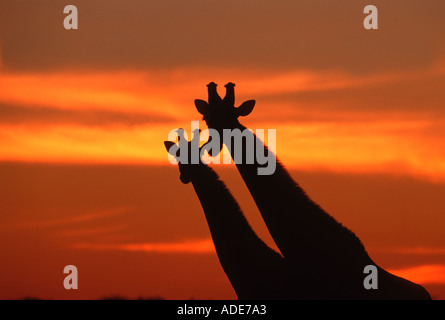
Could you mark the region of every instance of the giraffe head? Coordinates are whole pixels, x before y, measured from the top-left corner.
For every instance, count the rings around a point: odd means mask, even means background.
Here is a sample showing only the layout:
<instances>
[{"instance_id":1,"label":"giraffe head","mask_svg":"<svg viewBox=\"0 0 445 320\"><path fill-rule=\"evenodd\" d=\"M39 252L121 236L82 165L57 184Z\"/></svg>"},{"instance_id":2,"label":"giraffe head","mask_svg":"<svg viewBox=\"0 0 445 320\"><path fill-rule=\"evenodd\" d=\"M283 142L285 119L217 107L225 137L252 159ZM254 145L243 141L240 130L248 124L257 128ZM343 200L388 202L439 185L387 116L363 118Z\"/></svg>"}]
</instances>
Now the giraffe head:
<instances>
[{"instance_id":1,"label":"giraffe head","mask_svg":"<svg viewBox=\"0 0 445 320\"><path fill-rule=\"evenodd\" d=\"M164 141L164 144L167 150L171 155L175 157L178 163L180 174L180 179L185 185L192 181L193 178L199 175L199 169L206 165L202 162L201 155L201 151L203 147L199 147L199 141L200 130L198 129L193 132L193 137L191 141L187 141L187 140L184 136L184 129L177 129L178 139L178 143L170 141Z\"/></svg>"},{"instance_id":2,"label":"giraffe head","mask_svg":"<svg viewBox=\"0 0 445 320\"><path fill-rule=\"evenodd\" d=\"M212 82L207 85L208 89L208 102L198 99L195 100L195 105L199 113L203 115L203 118L209 128L210 129L216 129L222 138L223 129L235 129L239 123L238 118L241 116L246 116L251 113L255 105L255 100L249 100L242 103L239 107L235 107L235 95L234 90L235 84L230 82L225 85L226 95L222 100L217 91L217 84ZM222 139L221 141L221 149L222 147Z\"/></svg>"}]
</instances>

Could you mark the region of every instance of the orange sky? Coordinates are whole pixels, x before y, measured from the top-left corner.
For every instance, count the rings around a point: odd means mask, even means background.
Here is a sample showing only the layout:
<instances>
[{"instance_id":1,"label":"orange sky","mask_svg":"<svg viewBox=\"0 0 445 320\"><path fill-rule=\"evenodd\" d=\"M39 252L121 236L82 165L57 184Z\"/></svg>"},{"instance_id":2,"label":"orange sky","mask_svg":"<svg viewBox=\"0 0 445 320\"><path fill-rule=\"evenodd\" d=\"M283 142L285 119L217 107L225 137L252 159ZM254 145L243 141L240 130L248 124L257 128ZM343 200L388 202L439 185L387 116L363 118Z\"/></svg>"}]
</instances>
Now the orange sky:
<instances>
[{"instance_id":1,"label":"orange sky","mask_svg":"<svg viewBox=\"0 0 445 320\"><path fill-rule=\"evenodd\" d=\"M0 100L4 104L3 123L0 129L2 140L0 158L5 161L69 162L69 163L138 163L138 164L163 164L166 161L163 145L158 142L166 139L169 131L180 126L189 128L191 120L200 120L199 115L189 101L193 101L191 93L195 91L205 97L205 87L201 85L214 74L223 74L226 79L228 71L204 70L193 73L196 78L186 77L192 70L176 70L162 76L169 77L168 84L159 84L154 79L156 77L148 73L71 74L72 73L14 74L4 73L0 75L0 84L4 90L0 93ZM443 119L438 112L415 110L410 112L388 110L349 111L354 108L347 103L358 103L348 101L336 112L325 105L306 105L282 99L277 103L269 101L268 96L290 93L349 91L361 90L362 88L394 86L400 95L389 97L385 103L394 105L403 103L400 100L401 90L397 88L401 82L411 82L420 86L430 78L445 78L445 70L439 64L430 69L416 74L380 74L360 77L328 72L325 74L305 71L259 75L249 77L237 74L235 69L230 74L239 79L242 95L246 97L260 96L254 116L246 122L253 128L273 128L278 130L278 154L289 167L341 171L343 172L385 172L385 173L406 174L442 181L445 178L445 152L440 148L443 137ZM271 117L268 117L270 110L280 110ZM267 86L267 79L273 84Z\"/></svg>"},{"instance_id":2,"label":"orange sky","mask_svg":"<svg viewBox=\"0 0 445 320\"><path fill-rule=\"evenodd\" d=\"M96 298L113 295L176 298L235 298L216 257L202 211L191 187L180 184L177 168L169 165L163 143L170 130L180 127L190 130L190 121L201 119L193 104L194 98L206 99L206 84L211 81L221 84L236 82L237 103L256 98L255 111L241 122L252 129L277 129L277 155L312 198L336 218L357 233L376 262L391 271L426 285L435 297L445 298L445 239L441 236L444 230L445 192L445 111L445 46L436 36L445 30L442 16L445 3L431 0L429 4L375 1L381 14L379 31L367 32L362 28L362 1L352 4L344 0L328 4L323 1L236 2L230 1L211 15L212 4L199 0L184 4L135 0L110 3L75 1L81 15L79 31L63 30L61 8L47 0L15 2L7 1L0 3L0 178L0 237L6 263L0 271L0 299L33 296L48 298ZM216 168L238 199L255 229L270 245L274 246L248 193L232 166ZM83 275L79 292L66 292L61 284L63 266L77 263Z\"/></svg>"}]
</instances>

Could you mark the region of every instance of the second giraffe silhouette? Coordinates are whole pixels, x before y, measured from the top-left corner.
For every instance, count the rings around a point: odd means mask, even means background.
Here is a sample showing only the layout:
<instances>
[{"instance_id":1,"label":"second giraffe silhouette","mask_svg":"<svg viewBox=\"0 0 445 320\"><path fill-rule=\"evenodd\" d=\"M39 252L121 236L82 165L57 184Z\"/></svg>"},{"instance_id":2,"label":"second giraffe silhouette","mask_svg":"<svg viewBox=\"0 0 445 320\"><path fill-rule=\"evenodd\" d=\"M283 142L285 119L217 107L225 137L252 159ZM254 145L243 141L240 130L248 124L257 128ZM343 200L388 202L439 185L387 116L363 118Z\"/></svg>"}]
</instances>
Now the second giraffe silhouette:
<instances>
[{"instance_id":1,"label":"second giraffe silhouette","mask_svg":"<svg viewBox=\"0 0 445 320\"><path fill-rule=\"evenodd\" d=\"M365 290L363 283L365 276L363 272L366 265L376 265L368 255L360 240L349 230L343 226L310 199L294 181L277 159L277 170L271 175L257 175L257 169L262 166L258 163L249 164L237 163L237 167L257 205L268 228L283 256L268 248L255 234L248 225L235 201L214 172L202 163L195 165L179 164L182 182L192 182L204 210L218 255L222 265L240 299L430 299L428 292L421 286L387 272L378 266L378 289ZM255 101L250 100L235 108L234 84L230 83L226 85L227 92L225 98L221 99L216 90L216 84L210 83L208 87L208 103L202 100L195 100L196 106L209 127L215 129L222 134L222 129L246 129L238 122L238 117L248 115L253 109ZM257 141L256 146L262 148L264 152L269 152L261 141ZM172 143L166 141L167 150ZM247 149L244 144L242 150L245 154ZM234 158L234 149L229 150Z\"/></svg>"}]
</instances>

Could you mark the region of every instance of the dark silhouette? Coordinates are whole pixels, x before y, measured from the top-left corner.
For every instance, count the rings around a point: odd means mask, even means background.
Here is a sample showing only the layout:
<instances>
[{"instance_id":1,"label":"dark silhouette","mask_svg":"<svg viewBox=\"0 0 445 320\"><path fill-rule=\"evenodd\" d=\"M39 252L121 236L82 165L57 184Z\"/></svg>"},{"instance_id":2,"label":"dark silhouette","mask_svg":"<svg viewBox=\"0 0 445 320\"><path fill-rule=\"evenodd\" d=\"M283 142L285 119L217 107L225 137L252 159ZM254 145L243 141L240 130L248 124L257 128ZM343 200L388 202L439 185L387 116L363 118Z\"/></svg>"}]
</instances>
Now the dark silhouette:
<instances>
[{"instance_id":1,"label":"dark silhouette","mask_svg":"<svg viewBox=\"0 0 445 320\"><path fill-rule=\"evenodd\" d=\"M250 299L283 298L284 296L279 289L283 284L279 278L271 276L279 274L284 268L284 260L278 253L271 249L257 236L248 223L236 201L214 170L201 162L197 164L187 164L179 163L180 179L184 184L191 182L203 208L219 260L239 298ZM176 143L167 141L165 145L168 151ZM194 139L199 139L199 133L194 132ZM188 150L192 150L190 141ZM180 134L178 139L185 139Z\"/></svg>"},{"instance_id":2,"label":"dark silhouette","mask_svg":"<svg viewBox=\"0 0 445 320\"><path fill-rule=\"evenodd\" d=\"M274 240L283 256L270 249L258 238L245 219L235 200L213 170L203 164L179 164L182 182L187 183L191 181L200 200L206 216L219 259L237 294L239 299L430 299L428 292L421 286L391 274L376 265L368 255L364 247L355 234L340 224L307 196L277 159L276 170L272 175L258 175L257 169L262 166L255 160L254 164L237 163L236 165L254 200ZM216 84L212 82L208 86L208 102L201 100L195 100L196 107L203 116L209 128L216 129L222 138L222 129L247 129L237 121L239 116L246 116L252 111L255 104L254 100L245 101L239 108L235 107L234 83L226 84L226 95L224 99L220 98L216 90ZM378 289L365 289L363 283L366 276L363 269L368 265L375 265L378 270ZM251 132L262 152L269 152L268 148ZM246 140L244 140L242 149L244 161L246 158ZM232 142L228 147L233 159L235 150ZM168 151L174 142L165 142Z\"/></svg>"}]
</instances>

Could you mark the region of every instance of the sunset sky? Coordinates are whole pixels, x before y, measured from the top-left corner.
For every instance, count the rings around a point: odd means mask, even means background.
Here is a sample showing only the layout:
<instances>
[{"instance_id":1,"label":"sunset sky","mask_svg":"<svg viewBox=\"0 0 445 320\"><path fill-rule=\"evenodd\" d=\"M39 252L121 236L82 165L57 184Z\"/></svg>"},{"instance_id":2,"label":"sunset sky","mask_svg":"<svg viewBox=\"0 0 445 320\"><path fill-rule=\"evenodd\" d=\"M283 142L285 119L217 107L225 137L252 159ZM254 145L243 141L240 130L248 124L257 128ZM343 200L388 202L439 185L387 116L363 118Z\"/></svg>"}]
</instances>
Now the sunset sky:
<instances>
[{"instance_id":1,"label":"sunset sky","mask_svg":"<svg viewBox=\"0 0 445 320\"><path fill-rule=\"evenodd\" d=\"M62 2L51 0L24 1L0 0L0 248L2 264L0 271L0 300L33 297L56 299L93 299L117 295L129 298L158 296L168 299L232 299L236 296L218 262L203 213L192 186L180 183L178 169L169 164L163 143L171 130L180 127L190 131L190 120L202 120L192 101L207 98L206 83L217 82L222 95L225 82L236 82L236 105L248 99L256 99L255 110L240 122L252 129L277 129L277 156L314 201L357 234L376 263L388 270L425 286L434 298L445 299L445 40L444 0L334 1L190 0L186 1L108 0ZM274 245L247 190L233 164L214 167L240 203L254 229L270 246ZM72 263L79 268L79 291L63 289L63 267ZM63 8L70 3L79 9L79 30L63 29ZM370 3L379 9L379 30L363 29L363 8Z\"/></svg>"}]
</instances>

